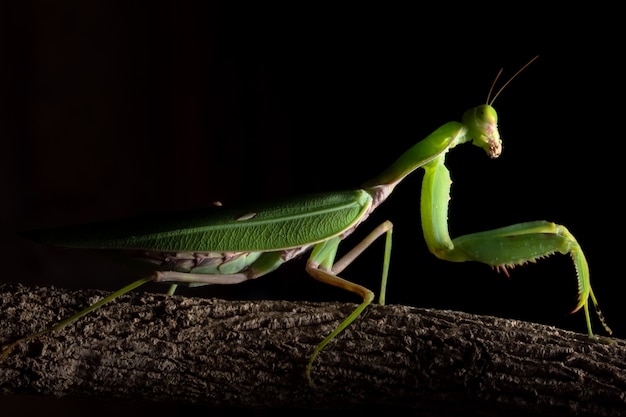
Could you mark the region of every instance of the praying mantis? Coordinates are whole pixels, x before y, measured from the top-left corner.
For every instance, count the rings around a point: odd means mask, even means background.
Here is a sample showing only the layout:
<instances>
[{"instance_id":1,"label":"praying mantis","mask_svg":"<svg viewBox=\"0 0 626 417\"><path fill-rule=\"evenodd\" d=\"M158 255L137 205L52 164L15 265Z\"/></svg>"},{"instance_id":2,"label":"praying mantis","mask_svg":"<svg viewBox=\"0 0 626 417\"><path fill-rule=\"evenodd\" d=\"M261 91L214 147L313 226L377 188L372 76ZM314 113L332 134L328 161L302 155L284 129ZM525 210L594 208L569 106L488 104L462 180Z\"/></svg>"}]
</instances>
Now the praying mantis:
<instances>
[{"instance_id":1,"label":"praying mantis","mask_svg":"<svg viewBox=\"0 0 626 417\"><path fill-rule=\"evenodd\" d=\"M424 170L420 206L423 234L429 251L442 260L454 262L476 261L508 274L508 268L557 253L570 255L575 266L578 288L578 301L571 313L583 309L589 336L594 337L590 311L592 305L605 331L612 334L603 317L591 286L588 264L580 245L565 226L542 220L527 222L451 238L448 229L448 203L450 198L451 178L445 163L446 154L458 145L470 143L484 150L491 159L498 158L503 150L497 123L498 117L492 105L497 97L514 78L537 58L536 56L511 77L491 99L491 94L501 71L493 82L485 103L465 111L461 122L448 122L411 147L379 175L353 190L313 194L239 207L215 207L184 213L29 232L28 237L56 246L126 252L153 264L155 273L137 280L51 327L8 344L0 355L5 359L17 345L65 327L120 296L148 282L171 283L169 294L173 294L178 284L197 286L219 284L236 284L268 274L287 262L310 252L305 267L307 273L315 279L358 295L362 301L343 321L314 348L304 371L308 382L313 386L312 371L315 360L328 344L361 315L376 297L370 289L342 278L340 274L374 242L385 235L385 244L379 304L384 304L386 284L389 271L393 225L389 220L381 223L342 257L336 259L339 245L383 203L401 181L420 167Z\"/></svg>"}]
</instances>

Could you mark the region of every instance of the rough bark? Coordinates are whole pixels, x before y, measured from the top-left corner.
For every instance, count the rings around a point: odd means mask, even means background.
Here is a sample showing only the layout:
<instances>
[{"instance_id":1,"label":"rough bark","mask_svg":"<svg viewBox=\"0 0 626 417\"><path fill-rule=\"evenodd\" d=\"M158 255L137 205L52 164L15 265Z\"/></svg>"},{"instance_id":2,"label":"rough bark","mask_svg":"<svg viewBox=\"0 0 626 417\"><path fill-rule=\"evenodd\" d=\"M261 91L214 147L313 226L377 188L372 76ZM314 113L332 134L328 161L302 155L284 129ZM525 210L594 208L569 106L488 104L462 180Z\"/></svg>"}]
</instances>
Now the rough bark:
<instances>
[{"instance_id":1,"label":"rough bark","mask_svg":"<svg viewBox=\"0 0 626 417\"><path fill-rule=\"evenodd\" d=\"M449 415L459 411L466 415L573 415L614 416L626 414L626 341L619 340L590 341L587 336L541 325L492 317L394 305L372 306L321 353L313 368L314 389L308 385L303 372L312 348L356 307L352 304L273 301L242 302L136 293L122 297L63 330L17 346L0 365L0 393L60 396L136 399L210 404L215 407L317 409L410 409L417 415ZM44 287L30 288L19 285L0 285L0 343L37 331L98 299L105 293L91 290L75 291Z\"/></svg>"}]
</instances>

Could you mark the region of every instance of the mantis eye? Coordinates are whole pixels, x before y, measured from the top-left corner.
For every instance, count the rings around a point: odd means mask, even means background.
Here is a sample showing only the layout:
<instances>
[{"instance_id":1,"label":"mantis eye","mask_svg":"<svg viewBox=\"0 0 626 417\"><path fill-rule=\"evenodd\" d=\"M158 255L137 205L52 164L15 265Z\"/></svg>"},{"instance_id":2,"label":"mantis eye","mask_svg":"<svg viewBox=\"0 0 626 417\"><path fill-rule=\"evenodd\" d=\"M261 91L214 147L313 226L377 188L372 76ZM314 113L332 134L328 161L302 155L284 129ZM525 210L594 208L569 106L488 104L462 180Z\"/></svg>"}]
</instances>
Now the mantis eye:
<instances>
[{"instance_id":1,"label":"mantis eye","mask_svg":"<svg viewBox=\"0 0 626 417\"><path fill-rule=\"evenodd\" d=\"M487 123L492 124L497 124L497 114L494 108L486 104L484 104L476 107L476 114L477 122Z\"/></svg>"},{"instance_id":2,"label":"mantis eye","mask_svg":"<svg viewBox=\"0 0 626 417\"><path fill-rule=\"evenodd\" d=\"M463 116L463 123L471 129L484 130L486 129L488 125L497 125L497 114L494 108L487 104L482 104L467 111Z\"/></svg>"}]
</instances>

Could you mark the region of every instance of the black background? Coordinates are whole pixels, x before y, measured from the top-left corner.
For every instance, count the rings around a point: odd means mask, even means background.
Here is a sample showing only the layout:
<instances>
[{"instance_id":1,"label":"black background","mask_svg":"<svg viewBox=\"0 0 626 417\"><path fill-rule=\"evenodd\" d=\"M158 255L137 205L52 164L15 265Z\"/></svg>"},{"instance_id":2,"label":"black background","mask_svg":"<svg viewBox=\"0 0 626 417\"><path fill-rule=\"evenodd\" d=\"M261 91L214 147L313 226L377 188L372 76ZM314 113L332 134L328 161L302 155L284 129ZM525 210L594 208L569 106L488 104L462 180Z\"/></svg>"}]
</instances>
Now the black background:
<instances>
[{"instance_id":1,"label":"black background","mask_svg":"<svg viewBox=\"0 0 626 417\"><path fill-rule=\"evenodd\" d=\"M422 9L418 6L261 5L247 6L226 3L58 2L19 2L2 6L0 83L3 202L0 206L3 282L115 290L134 278L94 254L60 252L16 238L17 230L120 218L158 211L175 211L207 206L218 200L225 205L309 192L353 188L380 172L407 148L447 121L458 120L467 108L483 103L497 71L504 66L502 82L538 53L541 57L505 89L494 104L499 113L504 154L497 160L489 160L482 151L468 145L453 150L447 159L453 180L449 227L453 236L529 220L545 219L566 225L579 240L588 257L594 289L618 338L626 335L622 307L622 177L621 166L623 71L617 34L607 19L613 12L570 9L553 16L541 9L503 11ZM583 314L567 315L576 303L576 279L569 257L558 256L511 271L511 280L481 264L448 264L429 254L421 236L419 206L420 170L398 186L393 195L343 247L349 247L381 221L389 219L396 224L387 302L450 309L530 320L586 333ZM304 273L304 260L296 260L270 276L237 286L181 292L230 299L359 300L314 281ZM378 290L383 245L378 244L344 273L345 277ZM63 415L82 406L63 403Z\"/></svg>"}]
</instances>

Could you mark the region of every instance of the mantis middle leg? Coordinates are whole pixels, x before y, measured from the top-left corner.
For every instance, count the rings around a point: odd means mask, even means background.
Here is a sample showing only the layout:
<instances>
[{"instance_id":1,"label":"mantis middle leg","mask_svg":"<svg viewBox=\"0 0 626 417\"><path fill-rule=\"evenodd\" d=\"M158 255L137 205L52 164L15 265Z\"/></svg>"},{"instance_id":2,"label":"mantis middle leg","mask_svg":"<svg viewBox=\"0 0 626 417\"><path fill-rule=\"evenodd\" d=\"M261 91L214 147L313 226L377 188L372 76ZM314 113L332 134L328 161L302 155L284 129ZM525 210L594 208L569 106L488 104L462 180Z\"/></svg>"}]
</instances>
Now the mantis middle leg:
<instances>
[{"instance_id":1,"label":"mantis middle leg","mask_svg":"<svg viewBox=\"0 0 626 417\"><path fill-rule=\"evenodd\" d=\"M340 239L337 237L321 243L316 246L307 262L306 271L317 280L352 292L360 296L363 300L351 314L347 317L327 336L316 346L310 358L305 371L310 385L315 386L310 374L313 362L326 345L355 320L374 299L374 293L367 288L344 279L338 276L351 263L382 234L386 232L386 240L379 302L382 306L385 301L385 291L389 266L391 248L392 222L386 221L373 230L369 235L339 260L334 261Z\"/></svg>"}]
</instances>

